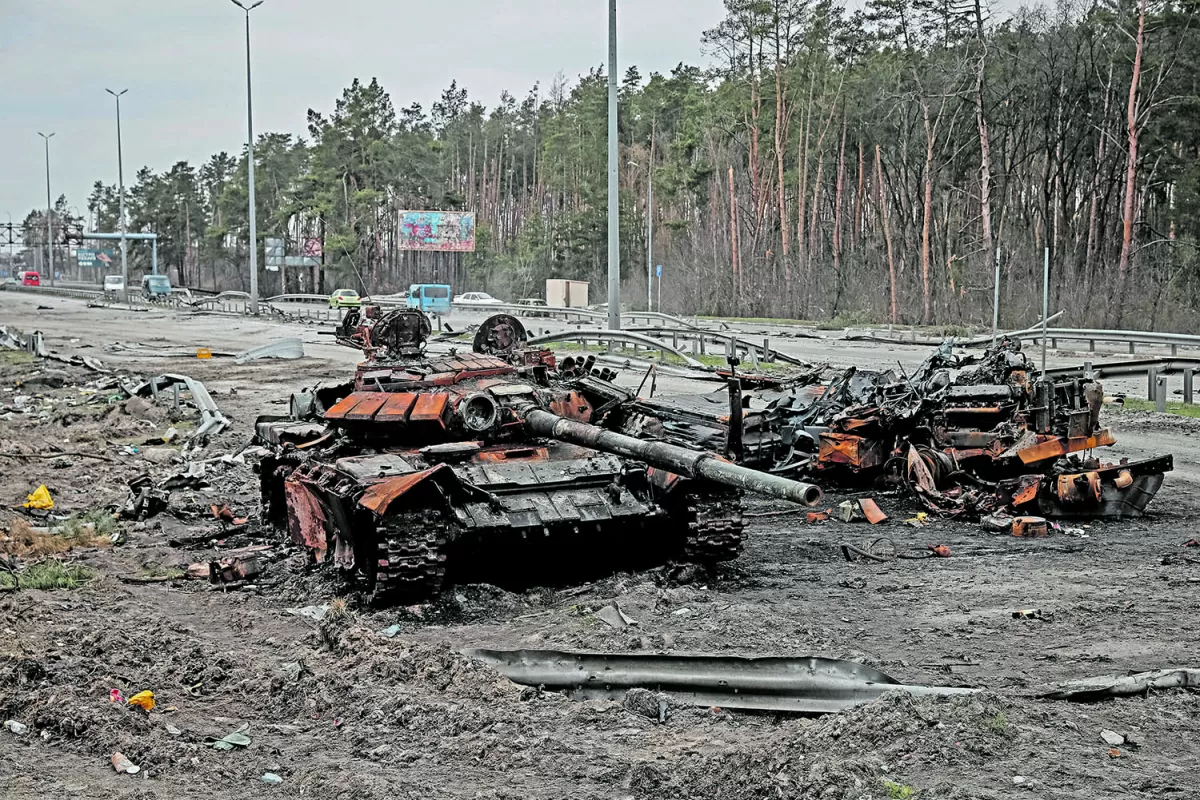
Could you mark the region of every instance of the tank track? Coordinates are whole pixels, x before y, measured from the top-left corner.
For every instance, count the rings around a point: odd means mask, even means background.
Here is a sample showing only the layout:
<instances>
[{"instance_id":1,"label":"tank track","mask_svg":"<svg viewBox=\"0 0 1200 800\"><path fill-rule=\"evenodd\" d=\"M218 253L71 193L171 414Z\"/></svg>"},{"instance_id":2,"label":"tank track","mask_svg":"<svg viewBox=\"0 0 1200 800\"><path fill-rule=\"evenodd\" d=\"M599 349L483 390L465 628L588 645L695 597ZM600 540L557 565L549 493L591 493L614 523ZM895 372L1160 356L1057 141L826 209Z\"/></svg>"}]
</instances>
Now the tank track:
<instances>
[{"instance_id":1,"label":"tank track","mask_svg":"<svg viewBox=\"0 0 1200 800\"><path fill-rule=\"evenodd\" d=\"M440 592L446 575L446 556L445 547L450 538L449 526L440 512L429 509L420 509L391 516L382 521L377 530L374 578L370 596L371 603L395 602L399 600L432 598Z\"/></svg>"},{"instance_id":2,"label":"tank track","mask_svg":"<svg viewBox=\"0 0 1200 800\"><path fill-rule=\"evenodd\" d=\"M709 563L736 559L742 551L742 534L744 527L740 500L736 494L722 494L718 493L702 497L695 494L688 494L684 512L687 523L687 530L684 551L685 560L700 563Z\"/></svg>"}]
</instances>

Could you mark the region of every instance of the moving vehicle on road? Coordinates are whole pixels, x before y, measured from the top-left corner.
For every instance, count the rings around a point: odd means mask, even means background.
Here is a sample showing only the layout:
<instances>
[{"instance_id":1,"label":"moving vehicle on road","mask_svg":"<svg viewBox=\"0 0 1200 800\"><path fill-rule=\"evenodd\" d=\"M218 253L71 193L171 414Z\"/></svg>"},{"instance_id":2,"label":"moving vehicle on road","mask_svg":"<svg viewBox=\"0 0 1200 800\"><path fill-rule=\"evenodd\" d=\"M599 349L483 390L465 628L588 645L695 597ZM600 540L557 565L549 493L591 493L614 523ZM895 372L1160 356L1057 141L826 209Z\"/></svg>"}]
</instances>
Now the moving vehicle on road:
<instances>
[{"instance_id":1,"label":"moving vehicle on road","mask_svg":"<svg viewBox=\"0 0 1200 800\"><path fill-rule=\"evenodd\" d=\"M452 298L455 305L471 306L492 305L500 305L504 303L485 292L469 292Z\"/></svg>"},{"instance_id":2,"label":"moving vehicle on road","mask_svg":"<svg viewBox=\"0 0 1200 800\"><path fill-rule=\"evenodd\" d=\"M410 309L415 309L430 313L449 313L451 309L451 303L452 293L450 285L434 284L414 284L410 286L406 306Z\"/></svg>"},{"instance_id":3,"label":"moving vehicle on road","mask_svg":"<svg viewBox=\"0 0 1200 800\"><path fill-rule=\"evenodd\" d=\"M329 298L329 306L332 309L347 308L359 308L361 305L361 299L356 291L347 289L341 289L333 292Z\"/></svg>"},{"instance_id":4,"label":"moving vehicle on road","mask_svg":"<svg viewBox=\"0 0 1200 800\"><path fill-rule=\"evenodd\" d=\"M142 277L141 288L142 295L147 299L154 300L163 299L169 297L173 291L168 277L164 275L148 275Z\"/></svg>"},{"instance_id":5,"label":"moving vehicle on road","mask_svg":"<svg viewBox=\"0 0 1200 800\"><path fill-rule=\"evenodd\" d=\"M119 275L108 275L104 277L103 291L105 298L111 298L120 297L124 292L125 284L123 276Z\"/></svg>"},{"instance_id":6,"label":"moving vehicle on road","mask_svg":"<svg viewBox=\"0 0 1200 800\"><path fill-rule=\"evenodd\" d=\"M548 304L545 300L538 298L525 298L517 300L516 305L522 307L521 315L529 317L549 316L548 312L535 310L539 308L546 308Z\"/></svg>"},{"instance_id":7,"label":"moving vehicle on road","mask_svg":"<svg viewBox=\"0 0 1200 800\"><path fill-rule=\"evenodd\" d=\"M24 271L17 274L17 280L21 285L28 286L40 286L40 274L35 271Z\"/></svg>"}]
</instances>

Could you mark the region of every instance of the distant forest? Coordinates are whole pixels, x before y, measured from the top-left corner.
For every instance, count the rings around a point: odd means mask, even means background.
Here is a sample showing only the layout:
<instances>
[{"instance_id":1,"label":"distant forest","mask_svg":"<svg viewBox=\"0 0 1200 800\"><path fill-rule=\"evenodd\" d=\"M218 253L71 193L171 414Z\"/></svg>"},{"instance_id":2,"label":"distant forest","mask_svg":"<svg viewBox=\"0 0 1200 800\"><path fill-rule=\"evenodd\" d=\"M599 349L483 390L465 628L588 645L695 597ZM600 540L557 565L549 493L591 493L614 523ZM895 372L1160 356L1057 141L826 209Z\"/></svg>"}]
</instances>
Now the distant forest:
<instances>
[{"instance_id":1,"label":"distant forest","mask_svg":"<svg viewBox=\"0 0 1200 800\"><path fill-rule=\"evenodd\" d=\"M1043 249L1049 248L1054 309L1067 309L1066 324L1190 329L1200 317L1200 1L1063 3L1002 16L978 0L873 0L855 12L823 0L725 0L726 18L702 37L710 69L680 64L668 75L623 72L620 99L622 273L626 304L645 306L648 177L653 176L653 259L664 266L664 311L706 314L941 325L990 322L995 267L998 259L1004 325L1028 324L1040 313ZM416 103L400 108L376 80L352 82L329 113L308 110L308 137L264 132L255 144L259 262L265 237L324 240L323 268L287 271L288 291L323 292L345 287L378 294L435 278L509 299L540 295L547 277L591 280L593 298L603 300L606 248L606 72L599 67L578 79L534 87L521 99L506 92L490 110L453 82L428 111ZM248 241L246 159L221 152L199 166L180 162L161 174L142 168L128 190L129 229L160 234L160 256L178 285L245 290ZM472 210L478 215L476 253L418 255L397 250L398 211L406 209ZM93 228L117 230L117 188L97 182L85 206ZM44 211L26 217L27 246L44 236ZM268 294L279 291L279 274L262 272L260 283ZM131 247L139 269L149 257Z\"/></svg>"}]
</instances>

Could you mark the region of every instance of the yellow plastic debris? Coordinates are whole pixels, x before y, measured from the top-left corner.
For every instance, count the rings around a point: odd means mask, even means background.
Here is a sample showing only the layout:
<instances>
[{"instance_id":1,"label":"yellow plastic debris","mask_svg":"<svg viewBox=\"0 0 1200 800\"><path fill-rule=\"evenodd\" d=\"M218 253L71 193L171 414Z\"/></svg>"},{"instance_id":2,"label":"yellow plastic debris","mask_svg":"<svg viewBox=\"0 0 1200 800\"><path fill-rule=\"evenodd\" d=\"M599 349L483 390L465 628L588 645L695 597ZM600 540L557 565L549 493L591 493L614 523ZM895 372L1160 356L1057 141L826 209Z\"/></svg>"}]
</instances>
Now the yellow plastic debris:
<instances>
[{"instance_id":1,"label":"yellow plastic debris","mask_svg":"<svg viewBox=\"0 0 1200 800\"><path fill-rule=\"evenodd\" d=\"M198 348L196 352L197 359L211 359L213 356L212 352L210 348Z\"/></svg>"},{"instance_id":2,"label":"yellow plastic debris","mask_svg":"<svg viewBox=\"0 0 1200 800\"><path fill-rule=\"evenodd\" d=\"M148 712L154 709L155 705L155 701L153 692L148 690L137 693L128 699L128 704L139 707Z\"/></svg>"},{"instance_id":3,"label":"yellow plastic debris","mask_svg":"<svg viewBox=\"0 0 1200 800\"><path fill-rule=\"evenodd\" d=\"M43 484L38 487L35 491L27 496L27 500L23 507L27 508L41 510L51 510L54 506L54 502L47 487Z\"/></svg>"}]
</instances>

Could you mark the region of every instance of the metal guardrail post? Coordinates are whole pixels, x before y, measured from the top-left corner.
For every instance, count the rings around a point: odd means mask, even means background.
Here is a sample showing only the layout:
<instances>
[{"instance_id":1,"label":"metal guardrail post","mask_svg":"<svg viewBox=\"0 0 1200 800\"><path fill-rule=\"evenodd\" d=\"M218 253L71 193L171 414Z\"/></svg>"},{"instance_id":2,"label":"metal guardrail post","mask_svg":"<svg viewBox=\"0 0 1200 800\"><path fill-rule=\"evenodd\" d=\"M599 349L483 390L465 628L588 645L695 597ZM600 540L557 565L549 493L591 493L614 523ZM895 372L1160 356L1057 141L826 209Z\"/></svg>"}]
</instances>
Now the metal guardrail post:
<instances>
[{"instance_id":1,"label":"metal guardrail post","mask_svg":"<svg viewBox=\"0 0 1200 800\"><path fill-rule=\"evenodd\" d=\"M1171 347L1171 354L1173 357L1178 355L1178 345L1172 342Z\"/></svg>"},{"instance_id":2,"label":"metal guardrail post","mask_svg":"<svg viewBox=\"0 0 1200 800\"><path fill-rule=\"evenodd\" d=\"M1084 361L1084 369L1083 378L1091 380L1093 373L1093 361Z\"/></svg>"},{"instance_id":3,"label":"metal guardrail post","mask_svg":"<svg viewBox=\"0 0 1200 800\"><path fill-rule=\"evenodd\" d=\"M1190 406L1193 402L1193 370L1189 368L1183 370L1183 403Z\"/></svg>"},{"instance_id":4,"label":"metal guardrail post","mask_svg":"<svg viewBox=\"0 0 1200 800\"><path fill-rule=\"evenodd\" d=\"M1161 413L1166 413L1167 395L1167 390L1166 386L1167 380L1166 376L1162 376L1157 378L1156 410Z\"/></svg>"},{"instance_id":5,"label":"metal guardrail post","mask_svg":"<svg viewBox=\"0 0 1200 800\"><path fill-rule=\"evenodd\" d=\"M1136 343L1130 340L1129 345L1129 354L1136 354Z\"/></svg>"},{"instance_id":6,"label":"metal guardrail post","mask_svg":"<svg viewBox=\"0 0 1200 800\"><path fill-rule=\"evenodd\" d=\"M1158 370L1154 368L1147 369L1147 389L1148 395L1147 399L1150 401L1156 401L1156 390L1159 378L1158 374Z\"/></svg>"},{"instance_id":7,"label":"metal guardrail post","mask_svg":"<svg viewBox=\"0 0 1200 800\"><path fill-rule=\"evenodd\" d=\"M1096 348L1096 339L1089 339L1089 352L1095 352Z\"/></svg>"}]
</instances>

